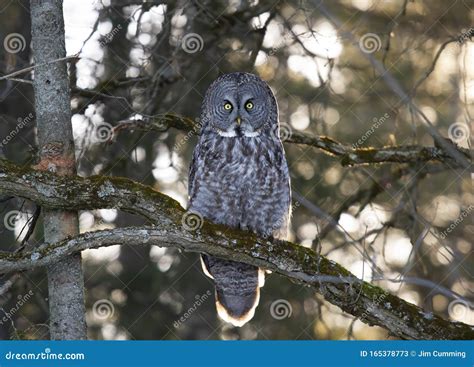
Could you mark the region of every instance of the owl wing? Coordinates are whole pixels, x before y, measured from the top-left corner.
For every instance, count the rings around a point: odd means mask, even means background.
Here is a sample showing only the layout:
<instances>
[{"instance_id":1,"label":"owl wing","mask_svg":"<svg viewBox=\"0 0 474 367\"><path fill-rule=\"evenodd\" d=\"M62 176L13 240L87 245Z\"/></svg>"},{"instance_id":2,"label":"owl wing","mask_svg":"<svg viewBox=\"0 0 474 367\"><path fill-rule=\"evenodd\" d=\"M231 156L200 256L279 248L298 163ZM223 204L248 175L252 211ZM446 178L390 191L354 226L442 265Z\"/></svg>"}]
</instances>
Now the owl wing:
<instances>
[{"instance_id":1,"label":"owl wing","mask_svg":"<svg viewBox=\"0 0 474 367\"><path fill-rule=\"evenodd\" d=\"M189 170L188 183L188 194L189 202L191 202L196 193L195 190L197 185L196 184L196 175L197 171L200 167L198 163L200 154L200 144L198 143L193 152L193 154Z\"/></svg>"},{"instance_id":2,"label":"owl wing","mask_svg":"<svg viewBox=\"0 0 474 367\"><path fill-rule=\"evenodd\" d=\"M264 272L256 267L246 264L218 258L202 254L201 257L201 263L203 271L206 275L215 281L215 287L216 306L219 316L224 320L231 323L235 326L242 326L254 316L255 309L259 301L260 292L259 287L263 286L264 278ZM200 189L208 187L209 183L206 178L206 174L209 169L205 162L212 154L207 151L205 142L200 141L195 148L189 170L188 187L189 204L188 209L199 212L202 208L197 201ZM210 213L204 210L202 214L206 217Z\"/></svg>"}]
</instances>

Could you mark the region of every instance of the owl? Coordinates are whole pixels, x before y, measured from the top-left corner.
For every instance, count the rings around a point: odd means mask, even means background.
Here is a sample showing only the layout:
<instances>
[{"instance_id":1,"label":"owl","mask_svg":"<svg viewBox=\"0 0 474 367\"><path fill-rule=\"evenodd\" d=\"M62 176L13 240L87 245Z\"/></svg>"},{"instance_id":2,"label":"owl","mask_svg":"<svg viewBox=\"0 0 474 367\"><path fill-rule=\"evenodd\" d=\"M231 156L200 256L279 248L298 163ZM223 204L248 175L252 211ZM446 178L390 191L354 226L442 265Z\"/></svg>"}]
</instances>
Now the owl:
<instances>
[{"instance_id":1,"label":"owl","mask_svg":"<svg viewBox=\"0 0 474 367\"><path fill-rule=\"evenodd\" d=\"M237 72L223 75L213 82L206 92L202 106L201 119L201 133L194 151L189 173L189 211L197 214L210 221L243 230L251 231L261 236L286 239L289 222L291 205L290 178L284 150L279 134L278 106L275 97L268 85L257 76L249 73ZM239 327L243 325L253 317L260 298L260 289L263 285L265 272L255 266L205 255L201 255L201 261L204 273L214 280L216 308L221 319Z\"/></svg>"}]
</instances>

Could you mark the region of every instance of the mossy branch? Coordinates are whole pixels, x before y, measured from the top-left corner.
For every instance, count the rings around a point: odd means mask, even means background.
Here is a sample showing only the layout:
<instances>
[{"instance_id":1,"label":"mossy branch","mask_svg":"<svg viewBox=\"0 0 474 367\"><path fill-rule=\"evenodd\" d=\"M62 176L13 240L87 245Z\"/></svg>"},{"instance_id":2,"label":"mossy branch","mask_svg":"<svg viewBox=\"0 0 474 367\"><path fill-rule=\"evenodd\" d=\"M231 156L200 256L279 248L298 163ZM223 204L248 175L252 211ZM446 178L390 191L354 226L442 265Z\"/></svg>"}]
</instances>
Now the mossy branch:
<instances>
[{"instance_id":1,"label":"mossy branch","mask_svg":"<svg viewBox=\"0 0 474 367\"><path fill-rule=\"evenodd\" d=\"M465 162L459 162L453 159L451 155L440 147L436 146L421 146L415 145L393 146L388 146L380 148L368 147L354 147L344 144L326 136L314 136L294 130L285 132L284 142L290 144L298 144L311 146L319 149L328 154L339 158L342 165L347 166L366 164L389 163L401 163L436 162L445 164L448 168L466 168ZM199 134L200 124L189 118L169 113L144 120L143 119L121 121L114 129L114 133L117 134L121 131L126 130L132 130L164 132L171 128L175 128L193 134ZM474 152L471 150L459 147L449 140L445 139L452 149L455 150L470 162Z\"/></svg>"},{"instance_id":2,"label":"mossy branch","mask_svg":"<svg viewBox=\"0 0 474 367\"><path fill-rule=\"evenodd\" d=\"M409 339L474 339L474 329L466 324L447 321L438 316L426 313L420 308L386 292L381 288L360 280L344 268L309 249L291 243L259 238L253 234L206 222L199 224L197 230L191 231L183 222L187 217L185 211L176 201L148 187L125 178L95 176L87 178L58 176L52 173L19 167L5 160L0 160L0 190L3 194L27 198L44 207L74 210L85 209L116 208L145 217L153 223L154 227L132 227L86 233L54 244L44 244L28 253L0 253L0 273L24 270L53 263L70 254L86 249L120 244L153 245L178 248L188 251L205 253L223 258L244 262L269 269L290 279L312 287L328 301L370 325L378 325L388 330L393 336Z\"/></svg>"}]
</instances>

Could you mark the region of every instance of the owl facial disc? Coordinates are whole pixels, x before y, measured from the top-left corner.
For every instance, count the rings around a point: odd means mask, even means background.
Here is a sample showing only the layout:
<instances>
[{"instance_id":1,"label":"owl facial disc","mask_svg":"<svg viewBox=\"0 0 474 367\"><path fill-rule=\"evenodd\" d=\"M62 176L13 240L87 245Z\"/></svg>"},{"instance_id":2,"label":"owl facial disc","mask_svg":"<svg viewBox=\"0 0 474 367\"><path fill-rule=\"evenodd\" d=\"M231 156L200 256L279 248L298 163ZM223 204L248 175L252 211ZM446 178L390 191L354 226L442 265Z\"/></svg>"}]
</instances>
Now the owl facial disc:
<instances>
[{"instance_id":1,"label":"owl facial disc","mask_svg":"<svg viewBox=\"0 0 474 367\"><path fill-rule=\"evenodd\" d=\"M253 138L259 136L265 136L270 137L275 134L269 134L275 127L278 123L278 111L275 98L269 86L261 79L253 74L243 73L234 73L224 75L217 79L208 89L203 105L202 120L207 122L207 131L216 133L221 136L231 138Z\"/></svg>"}]
</instances>

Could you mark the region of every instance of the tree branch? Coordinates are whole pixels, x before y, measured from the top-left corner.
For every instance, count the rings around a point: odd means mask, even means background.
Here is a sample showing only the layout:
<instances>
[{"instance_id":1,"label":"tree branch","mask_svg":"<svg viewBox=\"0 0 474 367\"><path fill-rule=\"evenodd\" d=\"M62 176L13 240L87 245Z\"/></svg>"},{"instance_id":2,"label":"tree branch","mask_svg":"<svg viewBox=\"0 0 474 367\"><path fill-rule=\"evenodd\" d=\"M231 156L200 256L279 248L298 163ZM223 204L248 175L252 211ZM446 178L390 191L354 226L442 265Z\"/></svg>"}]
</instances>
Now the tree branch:
<instances>
[{"instance_id":1,"label":"tree branch","mask_svg":"<svg viewBox=\"0 0 474 367\"><path fill-rule=\"evenodd\" d=\"M4 194L24 197L48 208L83 209L117 208L143 216L153 222L154 227L133 227L87 233L52 244L45 244L28 253L0 253L0 273L24 270L53 263L67 255L86 249L119 244L142 244L181 248L187 251L205 253L223 258L244 262L269 269L293 280L310 286L323 295L325 299L368 324L381 326L397 337L411 339L474 339L474 328L462 323L447 321L399 298L374 285L361 281L344 268L309 249L287 242L258 238L253 234L206 222L198 224L195 231L186 230L187 226L183 224L187 216L183 208L174 200L143 185L124 178L96 176L87 178L58 176L49 172L37 171L30 168L21 168L4 160L0 160L0 189Z\"/></svg>"},{"instance_id":2,"label":"tree branch","mask_svg":"<svg viewBox=\"0 0 474 367\"><path fill-rule=\"evenodd\" d=\"M51 61L46 62L42 64L35 64L17 71L11 73L6 75L0 76L0 81L7 80L12 80L24 82L29 82L31 81L24 80L12 79L15 77L26 73L32 71L37 68L56 63L60 63L66 61L68 61L77 62L79 59L78 55L71 55L73 56L68 56L55 59Z\"/></svg>"},{"instance_id":3,"label":"tree branch","mask_svg":"<svg viewBox=\"0 0 474 367\"><path fill-rule=\"evenodd\" d=\"M407 163L426 162L430 161L443 163L450 168L464 168L464 165L460 164L441 148L435 146L427 147L414 145L402 146L390 146L379 148L367 147L369 148L354 148L325 136L314 136L297 131L292 131L289 137L283 141L286 143L306 145L320 149L328 154L339 158L343 166L380 163ZM171 128L175 128L193 134L199 134L199 124L189 118L169 113L161 115L155 116L148 119L142 119L121 121L114 128L114 135L118 134L121 130L133 130L163 132ZM469 161L474 152L471 150L459 147L450 141L450 146Z\"/></svg>"},{"instance_id":4,"label":"tree branch","mask_svg":"<svg viewBox=\"0 0 474 367\"><path fill-rule=\"evenodd\" d=\"M469 157L458 150L460 149L449 140L441 136L433 124L421 110L412 100L411 96L406 93L398 81L394 77L374 55L363 51L359 44L358 40L351 32L343 30L344 24L332 14L321 0L311 0L318 9L345 39L349 40L353 45L357 47L361 55L368 60L388 87L399 97L402 104L406 103L421 119L425 124L430 134L438 147L444 151L456 164L454 165L467 169L471 165Z\"/></svg>"}]
</instances>

